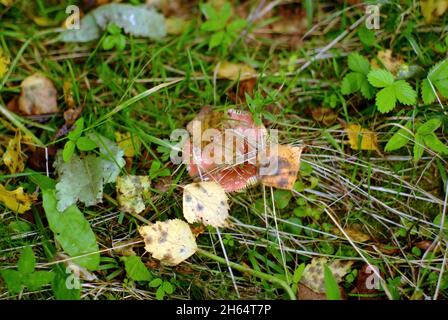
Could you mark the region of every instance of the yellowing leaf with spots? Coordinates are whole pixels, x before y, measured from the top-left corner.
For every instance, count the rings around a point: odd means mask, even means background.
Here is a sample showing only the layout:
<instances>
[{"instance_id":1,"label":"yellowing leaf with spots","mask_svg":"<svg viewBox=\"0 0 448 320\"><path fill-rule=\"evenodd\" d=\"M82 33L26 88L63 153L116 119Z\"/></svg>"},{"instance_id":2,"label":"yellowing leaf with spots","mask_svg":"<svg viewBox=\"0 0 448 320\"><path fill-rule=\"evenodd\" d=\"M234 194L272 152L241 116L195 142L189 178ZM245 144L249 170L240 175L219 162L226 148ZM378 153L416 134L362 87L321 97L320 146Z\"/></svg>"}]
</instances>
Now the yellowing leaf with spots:
<instances>
[{"instance_id":1,"label":"yellowing leaf with spots","mask_svg":"<svg viewBox=\"0 0 448 320\"><path fill-rule=\"evenodd\" d=\"M142 176L129 175L125 176L119 177L118 176L116 185L117 193L117 199L121 207L121 210L125 212L137 214L141 212L145 209L145 205L144 200L149 196L150 188L150 181L148 176Z\"/></svg>"},{"instance_id":2,"label":"yellowing leaf with spots","mask_svg":"<svg viewBox=\"0 0 448 320\"><path fill-rule=\"evenodd\" d=\"M350 145L353 150L374 150L379 151L377 137L376 133L364 128L357 124L349 124L345 130L346 134L347 133Z\"/></svg>"},{"instance_id":3,"label":"yellowing leaf with spots","mask_svg":"<svg viewBox=\"0 0 448 320\"><path fill-rule=\"evenodd\" d=\"M40 74L34 74L24 79L21 85L21 94L18 102L19 106L19 110L22 114L29 115L36 115L56 113L59 111L57 104L57 91L52 81L46 77Z\"/></svg>"},{"instance_id":4,"label":"yellowing leaf with spots","mask_svg":"<svg viewBox=\"0 0 448 320\"><path fill-rule=\"evenodd\" d=\"M0 184L0 202L5 206L15 212L19 213L23 213L30 209L32 204L36 199L36 197L25 193L22 187L20 187L15 190L11 191L7 190L4 186Z\"/></svg>"},{"instance_id":5,"label":"yellowing leaf with spots","mask_svg":"<svg viewBox=\"0 0 448 320\"><path fill-rule=\"evenodd\" d=\"M135 137L131 137L131 134L128 132L122 133L116 130L115 135L115 139L120 148L124 150L124 156L127 157L134 157L137 151L138 152L140 148L140 141Z\"/></svg>"},{"instance_id":6,"label":"yellowing leaf with spots","mask_svg":"<svg viewBox=\"0 0 448 320\"><path fill-rule=\"evenodd\" d=\"M325 293L324 268L325 263L329 267L335 279L338 283L342 281L343 277L348 273L354 261L335 260L329 264L327 259L319 257L320 258L313 258L310 263L305 268L300 279L300 283L306 286L310 289L317 293Z\"/></svg>"},{"instance_id":7,"label":"yellowing leaf with spots","mask_svg":"<svg viewBox=\"0 0 448 320\"><path fill-rule=\"evenodd\" d=\"M239 63L233 63L225 61L219 64L217 72L217 77L231 80L235 81L236 80L245 80L257 77L256 71L250 66L245 64Z\"/></svg>"},{"instance_id":8,"label":"yellowing leaf with spots","mask_svg":"<svg viewBox=\"0 0 448 320\"><path fill-rule=\"evenodd\" d=\"M0 79L5 75L8 70L8 65L9 67L10 60L3 52L1 48L0 49Z\"/></svg>"},{"instance_id":9,"label":"yellowing leaf with spots","mask_svg":"<svg viewBox=\"0 0 448 320\"><path fill-rule=\"evenodd\" d=\"M160 260L164 264L173 266L177 265L187 259L195 253L197 249L197 245L191 229L187 223L178 219L163 221L164 222L159 221L153 224L146 226L140 227L139 232L144 239L145 243L145 250L152 254L153 258Z\"/></svg>"},{"instance_id":10,"label":"yellowing leaf with spots","mask_svg":"<svg viewBox=\"0 0 448 320\"><path fill-rule=\"evenodd\" d=\"M4 163L9 169L10 173L14 174L15 173L22 172L24 169L24 162L21 151L21 139L22 139L20 131L16 131L15 137L9 140L8 146L2 158Z\"/></svg>"},{"instance_id":11,"label":"yellowing leaf with spots","mask_svg":"<svg viewBox=\"0 0 448 320\"><path fill-rule=\"evenodd\" d=\"M422 13L427 23L431 23L434 19L443 15L448 8L448 0L420 0L420 5Z\"/></svg>"},{"instance_id":12,"label":"yellowing leaf with spots","mask_svg":"<svg viewBox=\"0 0 448 320\"><path fill-rule=\"evenodd\" d=\"M188 185L184 188L183 199L183 213L186 220L190 223L201 222L207 226L209 225L215 227L223 227L227 226L227 221L229 208L227 195L221 185L212 181L206 181L208 182L193 183Z\"/></svg>"}]
</instances>

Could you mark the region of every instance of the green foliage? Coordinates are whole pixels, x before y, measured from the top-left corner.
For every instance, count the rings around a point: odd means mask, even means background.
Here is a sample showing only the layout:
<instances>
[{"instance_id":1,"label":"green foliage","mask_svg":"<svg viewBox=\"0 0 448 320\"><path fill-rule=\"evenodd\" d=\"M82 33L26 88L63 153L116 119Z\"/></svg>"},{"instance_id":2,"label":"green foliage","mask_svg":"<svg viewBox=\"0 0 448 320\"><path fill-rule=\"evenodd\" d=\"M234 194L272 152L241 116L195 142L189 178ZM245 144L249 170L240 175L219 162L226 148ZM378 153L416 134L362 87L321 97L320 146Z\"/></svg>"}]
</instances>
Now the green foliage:
<instances>
[{"instance_id":1,"label":"green foliage","mask_svg":"<svg viewBox=\"0 0 448 320\"><path fill-rule=\"evenodd\" d=\"M104 37L104 39L102 43L102 48L105 50L110 50L114 48L115 48L119 51L121 51L125 49L126 45L126 39L125 35L122 34L121 28L117 25L113 23L110 23L107 27L106 29L108 34Z\"/></svg>"},{"instance_id":2,"label":"green foliage","mask_svg":"<svg viewBox=\"0 0 448 320\"><path fill-rule=\"evenodd\" d=\"M348 73L344 78L342 82L341 91L342 95L347 95L355 93L360 91L363 96L367 99L372 99L374 92L374 90L367 80L367 76L370 70L370 64L368 60L364 57L356 53L351 53L348 58L348 66L352 72Z\"/></svg>"},{"instance_id":3,"label":"green foliage","mask_svg":"<svg viewBox=\"0 0 448 320\"><path fill-rule=\"evenodd\" d=\"M421 85L422 87L422 93L421 93L424 104L432 104L436 99L436 95L434 90L440 94L443 98L448 98L448 58L433 67L428 74L426 79L423 80Z\"/></svg>"},{"instance_id":4,"label":"green foliage","mask_svg":"<svg viewBox=\"0 0 448 320\"><path fill-rule=\"evenodd\" d=\"M54 275L52 271L35 271L36 260L32 248L28 246L23 249L17 265L17 270L10 269L0 270L0 276L4 279L9 293L12 294L19 294L25 287L32 291L37 290L43 286L50 283L53 279Z\"/></svg>"},{"instance_id":5,"label":"green foliage","mask_svg":"<svg viewBox=\"0 0 448 320\"><path fill-rule=\"evenodd\" d=\"M124 263L127 276L132 280L137 281L151 281L152 277L152 276L144 264L141 260L141 258L137 256L130 256L126 257L121 257L121 259Z\"/></svg>"},{"instance_id":6,"label":"green foliage","mask_svg":"<svg viewBox=\"0 0 448 320\"><path fill-rule=\"evenodd\" d=\"M253 119L256 125L262 125L263 117L271 121L275 121L276 117L266 110L265 111L265 106L273 102L273 99L268 97L264 97L259 91L255 92L253 98L250 94L245 93L246 100Z\"/></svg>"},{"instance_id":7,"label":"green foliage","mask_svg":"<svg viewBox=\"0 0 448 320\"><path fill-rule=\"evenodd\" d=\"M405 128L402 128L397 131L389 140L385 147L385 151L387 152L391 152L392 151L397 150L405 146L409 141L413 139L413 134L411 130L412 125L412 121L408 121L405 126Z\"/></svg>"},{"instance_id":8,"label":"green foliage","mask_svg":"<svg viewBox=\"0 0 448 320\"><path fill-rule=\"evenodd\" d=\"M232 9L230 2L225 2L220 10L216 10L210 3L204 4L201 7L202 11L208 20L201 25L201 30L212 34L208 43L210 49L220 47L224 53L229 45L236 40L239 34L247 25L247 21L243 19L231 19Z\"/></svg>"},{"instance_id":9,"label":"green foliage","mask_svg":"<svg viewBox=\"0 0 448 320\"><path fill-rule=\"evenodd\" d=\"M81 118L76 121L74 125L75 129L70 132L67 136L69 139L65 145L62 153L64 162L68 162L74 154L76 147L80 151L90 151L96 148L97 144L91 139L85 136L81 136L84 128L84 120L85 119Z\"/></svg>"},{"instance_id":10,"label":"green foliage","mask_svg":"<svg viewBox=\"0 0 448 320\"><path fill-rule=\"evenodd\" d=\"M329 267L325 264L324 267L324 280L326 292L327 299L330 300L342 300L338 284Z\"/></svg>"},{"instance_id":11,"label":"green foliage","mask_svg":"<svg viewBox=\"0 0 448 320\"><path fill-rule=\"evenodd\" d=\"M382 69L370 71L367 77L369 82L373 87L382 88L376 95L376 106L381 113L385 113L389 112L395 108L397 101L405 105L412 105L416 104L417 93L415 91L407 81L401 80L396 81L393 76L389 71Z\"/></svg>"},{"instance_id":12,"label":"green foliage","mask_svg":"<svg viewBox=\"0 0 448 320\"><path fill-rule=\"evenodd\" d=\"M292 193L288 190L275 190L274 195L274 200L276 205L279 209L283 209L287 207L292 197Z\"/></svg>"},{"instance_id":13,"label":"green foliage","mask_svg":"<svg viewBox=\"0 0 448 320\"><path fill-rule=\"evenodd\" d=\"M170 169L163 167L162 163L156 160L153 160L151 164L151 166L149 172L150 179L152 180L158 177L164 177L172 175Z\"/></svg>"},{"instance_id":14,"label":"green foliage","mask_svg":"<svg viewBox=\"0 0 448 320\"><path fill-rule=\"evenodd\" d=\"M160 278L156 278L149 282L148 286L151 288L157 288L156 291L156 299L159 300L163 300L165 296L165 295L169 295L173 293L175 289L174 285L170 282L168 281L164 281L164 280Z\"/></svg>"},{"instance_id":15,"label":"green foliage","mask_svg":"<svg viewBox=\"0 0 448 320\"><path fill-rule=\"evenodd\" d=\"M91 134L87 138L100 147L100 156L91 154L81 157L77 155L73 155L68 162L63 161L58 152L54 165L59 176L59 181L56 185L56 194L58 201L57 207L59 211L63 211L75 203L79 200L88 206L96 204L102 200L103 194L103 189L105 184L115 182L118 175L125 162L123 158L124 152L120 147L113 142L103 137L97 135Z\"/></svg>"}]
</instances>

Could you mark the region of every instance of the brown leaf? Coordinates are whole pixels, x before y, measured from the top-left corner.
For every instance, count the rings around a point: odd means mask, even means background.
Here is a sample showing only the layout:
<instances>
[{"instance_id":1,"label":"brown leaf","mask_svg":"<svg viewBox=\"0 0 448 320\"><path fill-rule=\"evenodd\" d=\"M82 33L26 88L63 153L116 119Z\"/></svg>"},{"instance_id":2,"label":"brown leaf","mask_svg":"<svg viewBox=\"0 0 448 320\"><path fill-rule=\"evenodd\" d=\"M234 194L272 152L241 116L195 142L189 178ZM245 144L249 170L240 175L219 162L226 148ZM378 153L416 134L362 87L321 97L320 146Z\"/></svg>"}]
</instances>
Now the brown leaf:
<instances>
[{"instance_id":1,"label":"brown leaf","mask_svg":"<svg viewBox=\"0 0 448 320\"><path fill-rule=\"evenodd\" d=\"M18 102L20 114L29 115L38 115L55 113L59 111L57 104L57 91L52 82L44 76L39 74L35 74L28 77L21 84L22 91Z\"/></svg>"},{"instance_id":2,"label":"brown leaf","mask_svg":"<svg viewBox=\"0 0 448 320\"><path fill-rule=\"evenodd\" d=\"M319 293L315 292L309 288L305 285L299 283L298 286L297 296L298 300L327 300L326 294L324 293ZM341 287L339 286L340 293L342 300L346 300L347 296L345 290Z\"/></svg>"},{"instance_id":3,"label":"brown leaf","mask_svg":"<svg viewBox=\"0 0 448 320\"><path fill-rule=\"evenodd\" d=\"M396 75L400 69L401 67L405 62L401 57L392 55L392 50L388 49L389 50L383 50L378 52L377 55L378 60L382 63L384 67L394 75ZM372 69L378 69L381 67L377 64L376 60L372 59L371 63Z\"/></svg>"},{"instance_id":4,"label":"brown leaf","mask_svg":"<svg viewBox=\"0 0 448 320\"><path fill-rule=\"evenodd\" d=\"M246 64L239 63L235 63L224 61L219 64L217 72L217 77L220 78L235 81L239 79L240 81L249 79L257 77L256 71L250 66Z\"/></svg>"},{"instance_id":5,"label":"brown leaf","mask_svg":"<svg viewBox=\"0 0 448 320\"><path fill-rule=\"evenodd\" d=\"M357 242L365 242L371 239L369 235L362 232L358 226L349 226L345 228L344 229L345 233L353 240ZM343 236L342 232L337 228L333 228L333 232L338 235Z\"/></svg>"},{"instance_id":6,"label":"brown leaf","mask_svg":"<svg viewBox=\"0 0 448 320\"><path fill-rule=\"evenodd\" d=\"M370 287L374 285L372 281L375 276L373 271L368 264L364 264L359 271L357 279L356 286L351 292L356 294L365 295L374 295L380 292L376 289ZM357 298L360 300L373 300L380 299L377 297L369 297L361 296Z\"/></svg>"},{"instance_id":7,"label":"brown leaf","mask_svg":"<svg viewBox=\"0 0 448 320\"><path fill-rule=\"evenodd\" d=\"M329 126L333 124L337 120L337 116L338 116L334 110L329 108L321 107L319 108L314 108L311 110L312 116L314 120L327 126Z\"/></svg>"},{"instance_id":8,"label":"brown leaf","mask_svg":"<svg viewBox=\"0 0 448 320\"><path fill-rule=\"evenodd\" d=\"M425 19L426 23L431 23L435 19L443 15L448 8L448 0L420 0L420 7L423 15Z\"/></svg>"},{"instance_id":9,"label":"brown leaf","mask_svg":"<svg viewBox=\"0 0 448 320\"><path fill-rule=\"evenodd\" d=\"M379 151L377 137L376 133L368 130L364 128L357 124L349 124L345 130L348 136L350 146L354 150L374 150ZM361 143L359 143L359 139L361 139Z\"/></svg>"}]
</instances>

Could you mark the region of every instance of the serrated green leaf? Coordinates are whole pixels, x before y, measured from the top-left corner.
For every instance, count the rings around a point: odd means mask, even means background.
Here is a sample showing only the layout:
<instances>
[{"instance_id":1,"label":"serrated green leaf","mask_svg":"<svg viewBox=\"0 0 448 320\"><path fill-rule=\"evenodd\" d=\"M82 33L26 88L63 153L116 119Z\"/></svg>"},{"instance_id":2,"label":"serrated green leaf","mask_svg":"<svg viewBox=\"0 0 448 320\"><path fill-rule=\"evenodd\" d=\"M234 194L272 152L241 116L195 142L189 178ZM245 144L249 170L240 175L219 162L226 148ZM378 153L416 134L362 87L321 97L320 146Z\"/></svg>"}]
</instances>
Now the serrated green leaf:
<instances>
[{"instance_id":1,"label":"serrated green leaf","mask_svg":"<svg viewBox=\"0 0 448 320\"><path fill-rule=\"evenodd\" d=\"M243 19L237 19L233 21L227 26L227 30L230 32L238 32L242 30L242 29L246 27L247 23L247 21Z\"/></svg>"},{"instance_id":2,"label":"serrated green leaf","mask_svg":"<svg viewBox=\"0 0 448 320\"><path fill-rule=\"evenodd\" d=\"M420 160L423 154L424 150L424 145L423 136L417 133L415 135L415 139L413 151L414 155L414 161L417 162Z\"/></svg>"},{"instance_id":3,"label":"serrated green leaf","mask_svg":"<svg viewBox=\"0 0 448 320\"><path fill-rule=\"evenodd\" d=\"M417 94L416 92L407 81L403 80L397 80L393 85L395 89L395 95L399 102L400 102L405 105L414 105L416 102Z\"/></svg>"},{"instance_id":4,"label":"serrated green leaf","mask_svg":"<svg viewBox=\"0 0 448 320\"><path fill-rule=\"evenodd\" d=\"M325 264L324 267L324 278L325 288L327 300L341 300L341 297L339 288L338 284L329 267Z\"/></svg>"},{"instance_id":5,"label":"serrated green leaf","mask_svg":"<svg viewBox=\"0 0 448 320\"><path fill-rule=\"evenodd\" d=\"M95 235L91 228L89 223L79 209L74 204L62 212L58 211L57 206L57 201L54 189L42 189L43 206L48 222L50 229L54 232L56 240L70 257L74 258L73 262L89 270L95 270L98 268L100 259L99 248L97 244Z\"/></svg>"},{"instance_id":6,"label":"serrated green leaf","mask_svg":"<svg viewBox=\"0 0 448 320\"><path fill-rule=\"evenodd\" d=\"M341 93L344 95L348 95L357 92L360 88L360 84L359 77L360 79L360 74L356 72L351 72L345 76L342 82L341 89Z\"/></svg>"},{"instance_id":7,"label":"serrated green leaf","mask_svg":"<svg viewBox=\"0 0 448 320\"><path fill-rule=\"evenodd\" d=\"M357 53L351 53L348 57L348 65L351 70L355 72L358 72L364 75L368 74L370 70L370 64L368 60L364 57Z\"/></svg>"},{"instance_id":8,"label":"serrated green leaf","mask_svg":"<svg viewBox=\"0 0 448 320\"><path fill-rule=\"evenodd\" d=\"M362 26L358 31L358 36L362 43L367 46L372 46L375 42L376 38L375 36L375 32L372 30L367 29L364 25L363 28Z\"/></svg>"},{"instance_id":9,"label":"serrated green leaf","mask_svg":"<svg viewBox=\"0 0 448 320\"><path fill-rule=\"evenodd\" d=\"M432 68L428 74L428 76L432 82L436 81L446 79L448 78L448 59L445 60L438 63Z\"/></svg>"},{"instance_id":10,"label":"serrated green leaf","mask_svg":"<svg viewBox=\"0 0 448 320\"><path fill-rule=\"evenodd\" d=\"M393 86L389 86L385 88L384 88L377 93L376 98L376 105L378 109L381 113L386 113L394 109L396 105L396 101L395 90Z\"/></svg>"},{"instance_id":11,"label":"serrated green leaf","mask_svg":"<svg viewBox=\"0 0 448 320\"><path fill-rule=\"evenodd\" d=\"M22 289L22 274L16 270L7 269L5 270L0 270L0 274L3 279L5 282L9 293L12 294L19 294Z\"/></svg>"},{"instance_id":12,"label":"serrated green leaf","mask_svg":"<svg viewBox=\"0 0 448 320\"><path fill-rule=\"evenodd\" d=\"M52 282L54 275L52 272L46 271L37 271L27 275L24 279L24 283L27 288L32 291L40 289L43 286Z\"/></svg>"},{"instance_id":13,"label":"serrated green leaf","mask_svg":"<svg viewBox=\"0 0 448 320\"><path fill-rule=\"evenodd\" d=\"M409 129L411 128L412 123L409 120L405 126L408 130L402 128L397 131L389 140L385 147L385 152L390 152L401 148L405 146L408 142L412 140L413 136L412 131L411 133Z\"/></svg>"},{"instance_id":14,"label":"serrated green leaf","mask_svg":"<svg viewBox=\"0 0 448 320\"><path fill-rule=\"evenodd\" d=\"M81 137L77 140L76 144L77 148L81 151L90 151L96 148L97 146L97 145L94 141L87 137Z\"/></svg>"},{"instance_id":15,"label":"serrated green leaf","mask_svg":"<svg viewBox=\"0 0 448 320\"><path fill-rule=\"evenodd\" d=\"M66 163L67 162L70 160L74 153L76 144L75 143L75 142L70 140L68 141L67 141L62 152L63 159Z\"/></svg>"},{"instance_id":16,"label":"serrated green leaf","mask_svg":"<svg viewBox=\"0 0 448 320\"><path fill-rule=\"evenodd\" d=\"M440 119L438 118L434 118L429 120L425 123L420 125L417 129L417 133L418 133L421 135L425 135L433 133L436 130L440 127L442 123Z\"/></svg>"},{"instance_id":17,"label":"serrated green leaf","mask_svg":"<svg viewBox=\"0 0 448 320\"><path fill-rule=\"evenodd\" d=\"M421 84L421 93L423 102L427 105L434 103L435 99L436 101L436 96L428 80L429 79L424 79Z\"/></svg>"},{"instance_id":18,"label":"serrated green leaf","mask_svg":"<svg viewBox=\"0 0 448 320\"><path fill-rule=\"evenodd\" d=\"M126 273L129 278L135 281L149 281L153 278L152 277L150 273L143 262L142 262L140 257L136 256L131 256L127 257L122 257L121 260L124 261Z\"/></svg>"},{"instance_id":19,"label":"serrated green leaf","mask_svg":"<svg viewBox=\"0 0 448 320\"><path fill-rule=\"evenodd\" d=\"M425 145L432 150L438 153L446 155L448 154L448 147L441 141L438 138L434 133L430 133L432 134L424 135L423 137Z\"/></svg>"},{"instance_id":20,"label":"serrated green leaf","mask_svg":"<svg viewBox=\"0 0 448 320\"><path fill-rule=\"evenodd\" d=\"M378 88L388 87L394 83L394 78L392 74L388 71L383 69L379 69L377 70L373 70L369 72L368 76L368 80L371 85Z\"/></svg>"},{"instance_id":21,"label":"serrated green leaf","mask_svg":"<svg viewBox=\"0 0 448 320\"><path fill-rule=\"evenodd\" d=\"M18 270L20 273L24 275L29 274L33 272L35 267L35 258L34 253L31 247L28 246L23 249L20 257L18 263Z\"/></svg>"},{"instance_id":22,"label":"serrated green leaf","mask_svg":"<svg viewBox=\"0 0 448 320\"><path fill-rule=\"evenodd\" d=\"M365 76L363 75L360 79L360 89L361 93L364 97L365 98L370 100L374 95L375 94L375 90L370 84Z\"/></svg>"}]
</instances>

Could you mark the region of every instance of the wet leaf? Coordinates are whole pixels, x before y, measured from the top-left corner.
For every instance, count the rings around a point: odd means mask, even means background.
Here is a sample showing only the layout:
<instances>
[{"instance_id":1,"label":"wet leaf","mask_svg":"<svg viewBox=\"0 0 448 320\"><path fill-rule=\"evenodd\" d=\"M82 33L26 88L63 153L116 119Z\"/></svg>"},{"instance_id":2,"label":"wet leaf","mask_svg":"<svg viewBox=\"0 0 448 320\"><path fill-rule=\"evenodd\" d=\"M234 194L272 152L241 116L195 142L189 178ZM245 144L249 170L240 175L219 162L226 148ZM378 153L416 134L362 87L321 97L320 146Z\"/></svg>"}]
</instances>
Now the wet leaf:
<instances>
[{"instance_id":1,"label":"wet leaf","mask_svg":"<svg viewBox=\"0 0 448 320\"><path fill-rule=\"evenodd\" d=\"M125 212L137 214L145 210L145 204L144 200L149 196L150 190L150 180L148 176L144 176L126 175L127 176L118 177L116 186L117 192L117 199L120 204L120 210Z\"/></svg>"},{"instance_id":2,"label":"wet leaf","mask_svg":"<svg viewBox=\"0 0 448 320\"><path fill-rule=\"evenodd\" d=\"M36 201L36 196L24 193L22 186L12 191L7 190L1 183L0 185L0 202L5 206L11 210L18 213L23 213L31 209L31 205Z\"/></svg>"},{"instance_id":3,"label":"wet leaf","mask_svg":"<svg viewBox=\"0 0 448 320\"><path fill-rule=\"evenodd\" d=\"M195 239L188 224L182 220L176 219L171 219L173 220L161 221L140 228L139 232L144 239L146 251L150 252L154 258L159 260L166 265L176 265L187 259L195 253L197 249L197 247Z\"/></svg>"},{"instance_id":4,"label":"wet leaf","mask_svg":"<svg viewBox=\"0 0 448 320\"><path fill-rule=\"evenodd\" d=\"M374 150L379 151L377 137L376 133L364 128L357 124L349 124L345 130L348 136L350 146L354 150Z\"/></svg>"},{"instance_id":5,"label":"wet leaf","mask_svg":"<svg viewBox=\"0 0 448 320\"><path fill-rule=\"evenodd\" d=\"M57 104L57 91L52 81L41 74L34 74L24 79L21 85L21 94L18 103L20 113L27 115L38 115L55 113L59 111Z\"/></svg>"},{"instance_id":6,"label":"wet leaf","mask_svg":"<svg viewBox=\"0 0 448 320\"><path fill-rule=\"evenodd\" d=\"M228 210L229 210L228 199L226 194L222 186L215 182L201 182L199 183L193 183L185 186L183 196L183 213L186 220L190 223L201 222L207 226L209 225L215 227L223 227L227 226Z\"/></svg>"}]
</instances>

